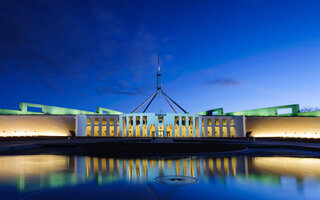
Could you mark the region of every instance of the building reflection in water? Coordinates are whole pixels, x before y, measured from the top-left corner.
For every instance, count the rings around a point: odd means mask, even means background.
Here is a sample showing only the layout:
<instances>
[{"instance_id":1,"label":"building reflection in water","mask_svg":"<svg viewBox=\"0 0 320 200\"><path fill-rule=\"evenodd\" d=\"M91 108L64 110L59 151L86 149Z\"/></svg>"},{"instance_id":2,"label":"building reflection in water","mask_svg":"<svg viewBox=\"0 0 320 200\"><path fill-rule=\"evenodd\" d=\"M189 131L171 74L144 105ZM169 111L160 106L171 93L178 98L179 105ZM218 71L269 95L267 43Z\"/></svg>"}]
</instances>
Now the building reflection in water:
<instances>
[{"instance_id":1,"label":"building reflection in water","mask_svg":"<svg viewBox=\"0 0 320 200\"><path fill-rule=\"evenodd\" d=\"M140 184L154 182L155 177L164 176L189 176L198 178L200 182L209 183L212 181L217 181L225 182L229 178L276 185L281 185L281 176L294 176L301 184L301 179L311 176L316 178L320 178L320 170L318 167L320 163L320 159L316 158L269 157L247 157L243 156L235 157L201 157L169 158L153 158L149 159L139 158L132 159L114 158L105 158L78 156L36 155L29 155L25 156L4 156L0 157L0 186L3 185L16 187L20 192L38 190L44 188L53 188L76 185L91 182L95 182L98 184L105 184L119 182L125 182L133 184Z\"/></svg>"}]
</instances>

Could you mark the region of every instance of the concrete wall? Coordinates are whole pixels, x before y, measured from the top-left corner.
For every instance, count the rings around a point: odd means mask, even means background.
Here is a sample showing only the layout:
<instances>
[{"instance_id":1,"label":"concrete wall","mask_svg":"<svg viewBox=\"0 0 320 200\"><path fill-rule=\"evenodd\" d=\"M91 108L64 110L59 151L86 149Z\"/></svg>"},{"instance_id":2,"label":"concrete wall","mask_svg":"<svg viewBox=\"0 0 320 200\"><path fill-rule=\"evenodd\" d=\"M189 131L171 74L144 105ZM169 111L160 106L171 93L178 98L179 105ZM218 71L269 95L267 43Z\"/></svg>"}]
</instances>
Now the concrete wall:
<instances>
[{"instance_id":1,"label":"concrete wall","mask_svg":"<svg viewBox=\"0 0 320 200\"><path fill-rule=\"evenodd\" d=\"M75 131L75 116L71 115L43 115L39 116L33 115L0 115L0 137L11 136L70 136L70 130Z\"/></svg>"},{"instance_id":2,"label":"concrete wall","mask_svg":"<svg viewBox=\"0 0 320 200\"><path fill-rule=\"evenodd\" d=\"M246 117L246 132L252 132L250 136L257 137L289 137L310 138L320 138L320 117Z\"/></svg>"}]
</instances>

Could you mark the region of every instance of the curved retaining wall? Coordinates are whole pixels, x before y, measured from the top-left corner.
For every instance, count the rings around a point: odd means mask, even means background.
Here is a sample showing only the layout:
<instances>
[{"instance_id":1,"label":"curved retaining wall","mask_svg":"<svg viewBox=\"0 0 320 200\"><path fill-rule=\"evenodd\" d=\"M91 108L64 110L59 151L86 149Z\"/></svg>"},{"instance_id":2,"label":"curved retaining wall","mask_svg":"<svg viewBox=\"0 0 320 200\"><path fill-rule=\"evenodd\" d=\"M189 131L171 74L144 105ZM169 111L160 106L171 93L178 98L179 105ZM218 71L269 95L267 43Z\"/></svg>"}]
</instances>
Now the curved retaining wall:
<instances>
[{"instance_id":1,"label":"curved retaining wall","mask_svg":"<svg viewBox=\"0 0 320 200\"><path fill-rule=\"evenodd\" d=\"M246 117L246 133L251 132L251 137L281 137L302 138L320 138L320 117Z\"/></svg>"},{"instance_id":2,"label":"curved retaining wall","mask_svg":"<svg viewBox=\"0 0 320 200\"><path fill-rule=\"evenodd\" d=\"M70 131L75 131L75 115L0 115L0 137L11 136L70 136Z\"/></svg>"}]
</instances>

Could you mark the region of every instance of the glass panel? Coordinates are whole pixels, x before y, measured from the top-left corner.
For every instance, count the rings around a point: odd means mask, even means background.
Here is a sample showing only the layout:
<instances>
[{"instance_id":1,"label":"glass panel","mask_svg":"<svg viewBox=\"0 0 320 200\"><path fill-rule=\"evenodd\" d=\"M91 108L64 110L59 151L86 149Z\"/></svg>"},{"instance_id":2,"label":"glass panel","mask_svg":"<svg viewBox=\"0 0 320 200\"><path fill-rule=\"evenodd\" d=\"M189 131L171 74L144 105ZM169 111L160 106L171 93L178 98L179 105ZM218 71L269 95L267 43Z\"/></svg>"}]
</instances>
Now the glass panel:
<instances>
[{"instance_id":1,"label":"glass panel","mask_svg":"<svg viewBox=\"0 0 320 200\"><path fill-rule=\"evenodd\" d=\"M212 119L207 119L207 121L208 125L212 125Z\"/></svg>"},{"instance_id":2,"label":"glass panel","mask_svg":"<svg viewBox=\"0 0 320 200\"><path fill-rule=\"evenodd\" d=\"M220 127L215 127L215 137L220 137Z\"/></svg>"},{"instance_id":3,"label":"glass panel","mask_svg":"<svg viewBox=\"0 0 320 200\"><path fill-rule=\"evenodd\" d=\"M114 136L114 126L110 126L109 129L109 134L110 136Z\"/></svg>"},{"instance_id":4,"label":"glass panel","mask_svg":"<svg viewBox=\"0 0 320 200\"><path fill-rule=\"evenodd\" d=\"M106 118L102 118L102 124L106 124L107 122L106 123L107 119Z\"/></svg>"},{"instance_id":5,"label":"glass panel","mask_svg":"<svg viewBox=\"0 0 320 200\"><path fill-rule=\"evenodd\" d=\"M170 125L166 125L167 138L168 137L172 137L172 126Z\"/></svg>"},{"instance_id":6,"label":"glass panel","mask_svg":"<svg viewBox=\"0 0 320 200\"><path fill-rule=\"evenodd\" d=\"M87 131L86 129L87 136L91 136L91 126L87 126Z\"/></svg>"},{"instance_id":7,"label":"glass panel","mask_svg":"<svg viewBox=\"0 0 320 200\"><path fill-rule=\"evenodd\" d=\"M208 125L207 130L208 137L212 137L212 128L213 127L209 126Z\"/></svg>"},{"instance_id":8,"label":"glass panel","mask_svg":"<svg viewBox=\"0 0 320 200\"><path fill-rule=\"evenodd\" d=\"M230 119L230 125L234 125L234 119Z\"/></svg>"},{"instance_id":9,"label":"glass panel","mask_svg":"<svg viewBox=\"0 0 320 200\"><path fill-rule=\"evenodd\" d=\"M228 137L227 134L227 127L223 127L223 137Z\"/></svg>"},{"instance_id":10,"label":"glass panel","mask_svg":"<svg viewBox=\"0 0 320 200\"><path fill-rule=\"evenodd\" d=\"M107 136L106 133L106 127L108 126L102 126L102 131L101 129L102 133L102 136Z\"/></svg>"},{"instance_id":11,"label":"glass panel","mask_svg":"<svg viewBox=\"0 0 320 200\"><path fill-rule=\"evenodd\" d=\"M91 124L91 118L87 118L87 124Z\"/></svg>"},{"instance_id":12,"label":"glass panel","mask_svg":"<svg viewBox=\"0 0 320 200\"><path fill-rule=\"evenodd\" d=\"M99 126L94 126L94 136L99 136Z\"/></svg>"},{"instance_id":13,"label":"glass panel","mask_svg":"<svg viewBox=\"0 0 320 200\"><path fill-rule=\"evenodd\" d=\"M235 137L235 127L230 127L230 133L231 137Z\"/></svg>"},{"instance_id":14,"label":"glass panel","mask_svg":"<svg viewBox=\"0 0 320 200\"><path fill-rule=\"evenodd\" d=\"M215 125L219 125L219 119L215 119Z\"/></svg>"}]
</instances>

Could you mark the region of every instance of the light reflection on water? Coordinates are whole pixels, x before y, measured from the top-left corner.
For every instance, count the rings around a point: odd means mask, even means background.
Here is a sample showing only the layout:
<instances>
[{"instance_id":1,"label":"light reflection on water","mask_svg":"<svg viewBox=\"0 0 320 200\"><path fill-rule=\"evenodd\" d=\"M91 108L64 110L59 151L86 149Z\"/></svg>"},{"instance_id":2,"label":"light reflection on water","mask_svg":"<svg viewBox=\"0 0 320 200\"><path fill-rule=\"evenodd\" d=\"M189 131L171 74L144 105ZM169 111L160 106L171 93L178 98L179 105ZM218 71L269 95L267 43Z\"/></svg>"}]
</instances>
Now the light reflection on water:
<instances>
[{"instance_id":1,"label":"light reflection on water","mask_svg":"<svg viewBox=\"0 0 320 200\"><path fill-rule=\"evenodd\" d=\"M262 195L260 198L273 198L273 194L264 194L264 190L267 188L280 192L284 186L286 189L290 184L290 189L297 193L297 199L302 197L312 199L318 197L317 192L310 196L313 190L320 190L320 159L316 158L280 157L248 157L244 156L232 157L194 157L172 158L136 158L132 159L116 158L103 158L83 156L39 155L27 155L23 156L4 156L0 157L0 193L2 187L15 188L16 194L22 194L49 189L57 190L69 187L75 187L88 184L95 187L104 187L110 185L117 184L117 187L126 186L126 188L135 185L148 185L148 187L159 188L164 187L154 181L155 178L166 176L187 176L196 178L200 181L189 187L197 192L209 193L207 186L217 187L223 185L223 188L232 188L234 192L238 191L239 195L244 195L242 191L251 192L250 187L256 188L254 192L257 196ZM289 199L295 199L295 196L276 194ZM209 200L211 196L206 195ZM170 199L167 195L165 199ZM301 187L303 191L301 194Z\"/></svg>"}]
</instances>

